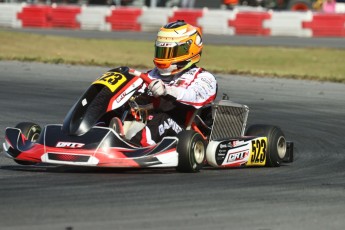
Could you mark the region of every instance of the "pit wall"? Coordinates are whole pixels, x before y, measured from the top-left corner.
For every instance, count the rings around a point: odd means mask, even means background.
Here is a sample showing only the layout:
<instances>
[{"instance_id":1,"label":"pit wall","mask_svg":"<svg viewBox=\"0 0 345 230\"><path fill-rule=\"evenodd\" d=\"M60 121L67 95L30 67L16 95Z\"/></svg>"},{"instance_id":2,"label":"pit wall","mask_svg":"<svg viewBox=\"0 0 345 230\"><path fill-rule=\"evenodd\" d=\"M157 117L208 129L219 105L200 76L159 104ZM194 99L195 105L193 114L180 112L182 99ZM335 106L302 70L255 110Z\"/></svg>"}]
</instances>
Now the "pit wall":
<instances>
[{"instance_id":1,"label":"pit wall","mask_svg":"<svg viewBox=\"0 0 345 230\"><path fill-rule=\"evenodd\" d=\"M178 19L182 19L191 24L199 26L205 34L230 35L259 36L284 36L307 37L345 37L345 3L338 3L336 9L336 13L278 11L268 11L261 8L249 9L251 8L229 10L203 9L159 8L112 7L104 6L81 6L59 5L44 5L10 4L4 3L0 5L0 27L21 28L60 28L80 30L121 31L132 31L157 32L160 27L167 23Z\"/></svg>"}]
</instances>

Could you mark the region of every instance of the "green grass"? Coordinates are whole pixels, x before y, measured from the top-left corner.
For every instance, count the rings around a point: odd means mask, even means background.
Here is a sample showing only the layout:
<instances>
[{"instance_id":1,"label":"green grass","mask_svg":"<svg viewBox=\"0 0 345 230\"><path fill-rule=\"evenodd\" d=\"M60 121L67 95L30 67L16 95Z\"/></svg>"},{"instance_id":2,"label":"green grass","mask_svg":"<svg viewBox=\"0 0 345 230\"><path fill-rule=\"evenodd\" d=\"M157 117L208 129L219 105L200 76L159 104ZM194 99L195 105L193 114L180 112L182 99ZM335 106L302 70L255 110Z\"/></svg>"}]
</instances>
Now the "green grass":
<instances>
[{"instance_id":1,"label":"green grass","mask_svg":"<svg viewBox=\"0 0 345 230\"><path fill-rule=\"evenodd\" d=\"M243 74L249 74L259 76L269 76L339 82L345 83L345 66L344 62L345 54L345 49L340 50L321 48L294 48L272 47L250 47L218 46L205 44L202 59L199 65L207 69L212 72L220 73ZM37 62L92 65L113 67L125 65L134 68L140 68L147 69L152 68L153 46L154 41L150 42L142 41L118 40L90 39L72 38L3 31L0 30L0 60L39 61Z\"/></svg>"}]
</instances>

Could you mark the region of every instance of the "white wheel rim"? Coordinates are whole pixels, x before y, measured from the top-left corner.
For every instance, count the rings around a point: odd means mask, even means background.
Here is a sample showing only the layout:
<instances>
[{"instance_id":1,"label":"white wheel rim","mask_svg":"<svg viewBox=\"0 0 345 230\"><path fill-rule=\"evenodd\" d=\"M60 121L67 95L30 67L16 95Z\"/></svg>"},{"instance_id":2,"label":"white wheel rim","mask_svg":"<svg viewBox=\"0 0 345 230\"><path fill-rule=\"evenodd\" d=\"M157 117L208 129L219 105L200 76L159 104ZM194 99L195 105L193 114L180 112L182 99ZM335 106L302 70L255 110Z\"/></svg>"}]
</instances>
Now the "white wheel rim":
<instances>
[{"instance_id":1,"label":"white wheel rim","mask_svg":"<svg viewBox=\"0 0 345 230\"><path fill-rule=\"evenodd\" d=\"M194 158L197 164L199 164L203 163L204 158L205 154L205 148L204 144L200 141L199 141L195 143L194 150Z\"/></svg>"},{"instance_id":2,"label":"white wheel rim","mask_svg":"<svg viewBox=\"0 0 345 230\"><path fill-rule=\"evenodd\" d=\"M279 158L282 159L285 157L286 153L286 141L284 136L280 136L277 142L277 150Z\"/></svg>"},{"instance_id":3,"label":"white wheel rim","mask_svg":"<svg viewBox=\"0 0 345 230\"><path fill-rule=\"evenodd\" d=\"M36 133L32 136L31 141L32 142L36 142L37 141L39 137L39 133Z\"/></svg>"},{"instance_id":4,"label":"white wheel rim","mask_svg":"<svg viewBox=\"0 0 345 230\"><path fill-rule=\"evenodd\" d=\"M28 136L30 136L30 133L33 132L33 134L31 138L30 139L31 142L36 142L38 139L40 134L37 132L36 133L37 129L35 126L33 126L28 133Z\"/></svg>"}]
</instances>

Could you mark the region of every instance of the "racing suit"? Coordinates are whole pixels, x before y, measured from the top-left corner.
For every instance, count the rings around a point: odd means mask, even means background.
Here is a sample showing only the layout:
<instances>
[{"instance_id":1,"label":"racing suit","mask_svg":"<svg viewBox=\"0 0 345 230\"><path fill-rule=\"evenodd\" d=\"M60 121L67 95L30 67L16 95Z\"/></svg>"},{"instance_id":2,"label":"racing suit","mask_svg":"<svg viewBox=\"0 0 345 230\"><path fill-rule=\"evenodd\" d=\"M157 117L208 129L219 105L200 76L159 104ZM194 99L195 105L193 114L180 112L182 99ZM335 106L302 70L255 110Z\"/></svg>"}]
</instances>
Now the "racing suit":
<instances>
[{"instance_id":1,"label":"racing suit","mask_svg":"<svg viewBox=\"0 0 345 230\"><path fill-rule=\"evenodd\" d=\"M163 77L159 74L157 67L147 73L152 80L161 79L168 90L166 95L157 98L153 98L153 102L154 112L148 117L146 126L131 138L131 142L144 146L152 145L160 141L166 135L175 136L184 129L194 111L206 105L211 103L215 100L217 91L217 83L215 77L210 73L205 70L194 65L190 68L173 76Z\"/></svg>"}]
</instances>

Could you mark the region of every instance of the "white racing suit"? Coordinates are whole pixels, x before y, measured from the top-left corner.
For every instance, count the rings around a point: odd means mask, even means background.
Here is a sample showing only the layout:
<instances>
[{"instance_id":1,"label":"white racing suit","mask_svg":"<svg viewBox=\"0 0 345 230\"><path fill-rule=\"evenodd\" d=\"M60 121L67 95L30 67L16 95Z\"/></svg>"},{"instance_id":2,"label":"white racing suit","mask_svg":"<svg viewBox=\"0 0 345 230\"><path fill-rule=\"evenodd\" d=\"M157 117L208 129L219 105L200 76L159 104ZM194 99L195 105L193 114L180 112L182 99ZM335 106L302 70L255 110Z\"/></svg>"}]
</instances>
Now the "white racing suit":
<instances>
[{"instance_id":1,"label":"white racing suit","mask_svg":"<svg viewBox=\"0 0 345 230\"><path fill-rule=\"evenodd\" d=\"M147 146L152 145L160 141L165 136L175 136L185 128L189 120L188 120L195 110L213 102L215 100L217 91L217 83L215 77L204 69L194 66L186 70L173 76L166 77L162 77L156 68L148 72L148 76L152 79L161 79L164 83L166 87L169 87L168 95L153 99L154 113L148 117L147 125L140 131L131 138L131 142L135 143L142 146Z\"/></svg>"}]
</instances>

